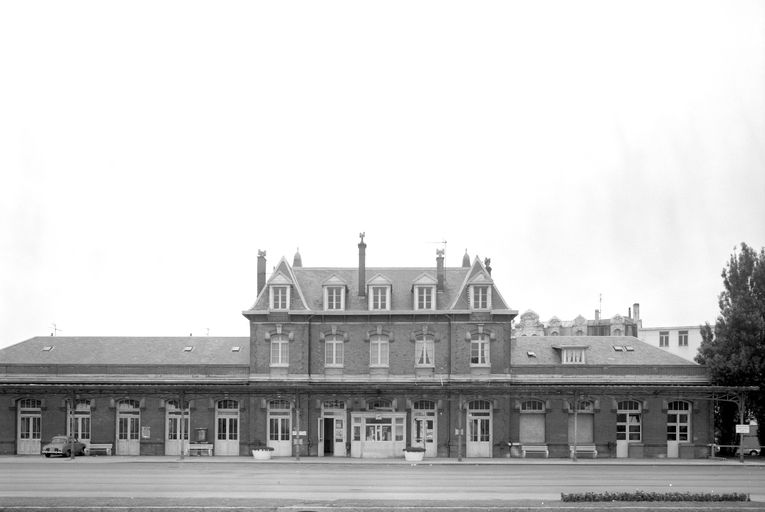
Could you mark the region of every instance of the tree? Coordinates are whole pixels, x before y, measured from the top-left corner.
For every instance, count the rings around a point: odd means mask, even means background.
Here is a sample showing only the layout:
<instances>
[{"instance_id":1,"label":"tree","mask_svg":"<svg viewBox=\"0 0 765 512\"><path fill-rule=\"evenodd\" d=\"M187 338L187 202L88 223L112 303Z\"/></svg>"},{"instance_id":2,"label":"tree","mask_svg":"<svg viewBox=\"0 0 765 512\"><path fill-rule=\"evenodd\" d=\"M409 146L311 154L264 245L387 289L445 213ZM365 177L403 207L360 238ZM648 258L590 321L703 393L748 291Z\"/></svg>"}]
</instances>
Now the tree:
<instances>
[{"instance_id":1,"label":"tree","mask_svg":"<svg viewBox=\"0 0 765 512\"><path fill-rule=\"evenodd\" d=\"M702 341L696 361L709 367L713 384L727 386L758 386L761 390L748 394L745 413L753 415L760 426L759 431L760 445L765 439L765 344L765 247L758 253L743 242L739 252L734 251L722 273L724 288L719 297L720 313L713 328L708 324L702 328ZM738 421L731 417L731 408L722 406L721 411L720 425L724 441L731 441L732 425Z\"/></svg>"}]
</instances>

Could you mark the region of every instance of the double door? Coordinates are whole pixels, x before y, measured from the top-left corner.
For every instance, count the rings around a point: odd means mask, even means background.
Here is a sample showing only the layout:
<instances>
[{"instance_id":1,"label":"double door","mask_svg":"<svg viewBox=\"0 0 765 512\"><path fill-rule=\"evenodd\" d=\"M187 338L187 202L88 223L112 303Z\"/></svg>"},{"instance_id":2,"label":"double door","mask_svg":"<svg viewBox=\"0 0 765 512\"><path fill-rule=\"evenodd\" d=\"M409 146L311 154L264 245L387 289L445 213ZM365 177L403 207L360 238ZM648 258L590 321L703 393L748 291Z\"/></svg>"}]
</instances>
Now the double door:
<instances>
[{"instance_id":1,"label":"double door","mask_svg":"<svg viewBox=\"0 0 765 512\"><path fill-rule=\"evenodd\" d=\"M345 419L340 417L329 416L325 416L319 419L319 456L335 456L340 457L346 455L346 448Z\"/></svg>"},{"instance_id":2,"label":"double door","mask_svg":"<svg viewBox=\"0 0 765 512\"><path fill-rule=\"evenodd\" d=\"M140 413L122 412L118 412L117 425L117 434L116 453L119 455L140 455Z\"/></svg>"},{"instance_id":3,"label":"double door","mask_svg":"<svg viewBox=\"0 0 765 512\"><path fill-rule=\"evenodd\" d=\"M291 435L291 416L289 412L284 413L269 413L268 424L268 446L274 449L272 456L292 456Z\"/></svg>"},{"instance_id":4,"label":"double door","mask_svg":"<svg viewBox=\"0 0 765 512\"><path fill-rule=\"evenodd\" d=\"M490 413L468 413L467 422L466 457L482 457L487 458L492 456L491 427L491 417Z\"/></svg>"},{"instance_id":5,"label":"double door","mask_svg":"<svg viewBox=\"0 0 765 512\"><path fill-rule=\"evenodd\" d=\"M39 455L41 452L41 415L35 413L29 414L21 413L19 416L17 447L17 454L30 454Z\"/></svg>"},{"instance_id":6,"label":"double door","mask_svg":"<svg viewBox=\"0 0 765 512\"><path fill-rule=\"evenodd\" d=\"M239 417L238 412L219 412L216 419L216 432L214 448L214 452L216 456L239 456Z\"/></svg>"}]
</instances>

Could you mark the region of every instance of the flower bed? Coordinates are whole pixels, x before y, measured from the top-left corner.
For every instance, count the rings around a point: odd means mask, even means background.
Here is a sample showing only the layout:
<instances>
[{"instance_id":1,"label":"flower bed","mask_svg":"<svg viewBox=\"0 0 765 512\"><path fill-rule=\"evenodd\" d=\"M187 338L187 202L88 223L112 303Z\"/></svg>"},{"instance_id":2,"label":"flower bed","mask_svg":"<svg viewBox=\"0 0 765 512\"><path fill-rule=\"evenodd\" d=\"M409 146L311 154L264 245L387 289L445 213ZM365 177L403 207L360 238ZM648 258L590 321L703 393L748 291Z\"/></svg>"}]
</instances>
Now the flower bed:
<instances>
[{"instance_id":1,"label":"flower bed","mask_svg":"<svg viewBox=\"0 0 765 512\"><path fill-rule=\"evenodd\" d=\"M750 501L749 495L744 493L726 493L722 494L708 493L654 492L635 491L633 492L611 492L597 493L593 492L566 494L561 494L561 501L566 502L609 502L613 501L648 502L668 501L679 502L710 502L733 501Z\"/></svg>"}]
</instances>

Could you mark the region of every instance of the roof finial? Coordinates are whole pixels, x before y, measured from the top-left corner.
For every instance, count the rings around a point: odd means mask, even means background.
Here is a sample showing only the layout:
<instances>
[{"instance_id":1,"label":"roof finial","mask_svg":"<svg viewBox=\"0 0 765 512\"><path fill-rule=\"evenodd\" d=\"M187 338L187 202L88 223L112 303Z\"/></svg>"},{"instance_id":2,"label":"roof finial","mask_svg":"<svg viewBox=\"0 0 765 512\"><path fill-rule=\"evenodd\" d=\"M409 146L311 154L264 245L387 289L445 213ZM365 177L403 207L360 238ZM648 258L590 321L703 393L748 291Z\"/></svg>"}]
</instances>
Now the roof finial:
<instances>
[{"instance_id":1,"label":"roof finial","mask_svg":"<svg viewBox=\"0 0 765 512\"><path fill-rule=\"evenodd\" d=\"M462 267L467 268L471 267L470 258L468 254L467 248L466 247L464 257L463 255Z\"/></svg>"}]
</instances>

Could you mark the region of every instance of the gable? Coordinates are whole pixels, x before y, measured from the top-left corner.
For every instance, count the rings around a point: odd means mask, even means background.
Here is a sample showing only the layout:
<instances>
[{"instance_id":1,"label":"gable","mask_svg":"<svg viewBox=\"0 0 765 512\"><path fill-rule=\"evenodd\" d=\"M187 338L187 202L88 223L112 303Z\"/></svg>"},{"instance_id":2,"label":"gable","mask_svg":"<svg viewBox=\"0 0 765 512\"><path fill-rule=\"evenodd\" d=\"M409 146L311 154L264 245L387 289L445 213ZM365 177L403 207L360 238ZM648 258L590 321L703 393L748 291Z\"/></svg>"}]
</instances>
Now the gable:
<instances>
[{"instance_id":1,"label":"gable","mask_svg":"<svg viewBox=\"0 0 765 512\"><path fill-rule=\"evenodd\" d=\"M427 273L422 273L412 282L413 286L433 286L437 285L437 279L431 275Z\"/></svg>"}]
</instances>

